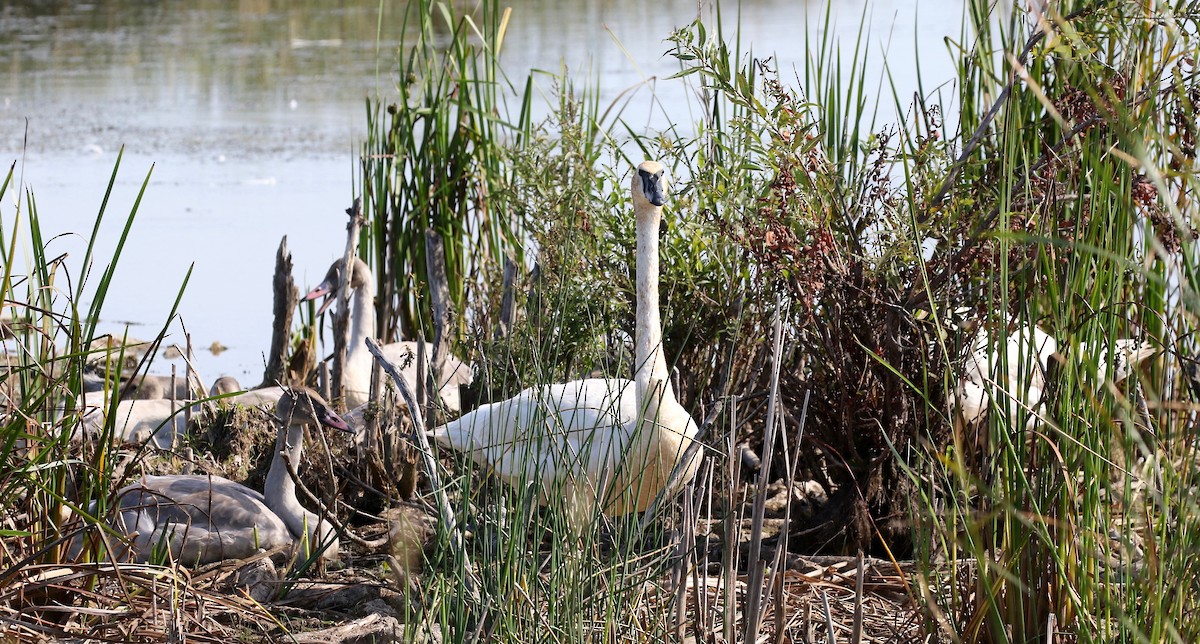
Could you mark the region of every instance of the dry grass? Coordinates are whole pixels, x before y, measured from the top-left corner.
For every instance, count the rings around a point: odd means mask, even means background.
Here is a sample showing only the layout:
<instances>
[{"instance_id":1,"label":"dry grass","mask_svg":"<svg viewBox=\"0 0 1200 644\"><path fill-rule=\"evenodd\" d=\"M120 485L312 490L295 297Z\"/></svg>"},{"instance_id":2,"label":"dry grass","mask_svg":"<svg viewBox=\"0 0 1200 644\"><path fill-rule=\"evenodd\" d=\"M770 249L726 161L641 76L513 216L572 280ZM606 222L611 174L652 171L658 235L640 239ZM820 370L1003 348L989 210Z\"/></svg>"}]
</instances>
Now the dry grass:
<instances>
[{"instance_id":1,"label":"dry grass","mask_svg":"<svg viewBox=\"0 0 1200 644\"><path fill-rule=\"evenodd\" d=\"M100 563L68 565L35 565L24 568L0 596L5 636L21 641L84 639L93 641L138 642L188 641L217 643L253 639L278 630L276 619L267 608L248 598L219 587L224 576L215 571L191 571L183 567ZM236 563L228 563L218 570L225 571Z\"/></svg>"}]
</instances>

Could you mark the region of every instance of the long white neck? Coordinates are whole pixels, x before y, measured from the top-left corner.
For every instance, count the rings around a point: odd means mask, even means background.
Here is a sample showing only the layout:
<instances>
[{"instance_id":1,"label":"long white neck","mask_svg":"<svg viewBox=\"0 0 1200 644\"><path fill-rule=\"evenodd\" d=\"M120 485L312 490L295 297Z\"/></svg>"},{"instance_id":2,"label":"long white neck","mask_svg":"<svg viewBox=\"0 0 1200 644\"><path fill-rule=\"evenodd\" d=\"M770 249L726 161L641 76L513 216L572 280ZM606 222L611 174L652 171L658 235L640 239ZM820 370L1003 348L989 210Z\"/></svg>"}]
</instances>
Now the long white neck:
<instances>
[{"instance_id":1,"label":"long white neck","mask_svg":"<svg viewBox=\"0 0 1200 644\"><path fill-rule=\"evenodd\" d=\"M637 229L635 354L636 365L635 381L639 404L645 404L646 397L656 391L665 398L672 395L668 380L669 376L662 344L662 332L659 308L659 229L663 210L646 203L638 206L635 212Z\"/></svg>"},{"instance_id":2,"label":"long white neck","mask_svg":"<svg viewBox=\"0 0 1200 644\"><path fill-rule=\"evenodd\" d=\"M264 490L264 499L266 504L285 524L298 539L307 533L310 552L316 547L330 528L328 522L323 523L318 531L318 517L304 508L299 502L294 481L288 473L283 454L285 450L292 465L298 471L303 450L303 424L294 423L281 428L277 436L275 454L267 475ZM337 546L332 544L330 551L336 552Z\"/></svg>"}]
</instances>

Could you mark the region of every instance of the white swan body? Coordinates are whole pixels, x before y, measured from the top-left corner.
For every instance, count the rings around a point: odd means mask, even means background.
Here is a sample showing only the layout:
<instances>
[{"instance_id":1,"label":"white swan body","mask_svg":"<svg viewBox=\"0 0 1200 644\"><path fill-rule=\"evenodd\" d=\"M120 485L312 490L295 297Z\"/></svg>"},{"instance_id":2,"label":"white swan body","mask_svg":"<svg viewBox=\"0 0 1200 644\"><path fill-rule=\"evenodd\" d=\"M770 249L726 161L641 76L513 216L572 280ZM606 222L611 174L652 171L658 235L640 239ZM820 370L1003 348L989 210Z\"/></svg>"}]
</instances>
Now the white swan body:
<instances>
[{"instance_id":1,"label":"white swan body","mask_svg":"<svg viewBox=\"0 0 1200 644\"><path fill-rule=\"evenodd\" d=\"M1133 339L1115 339L1116 353L1112 361L1112 375L1108 373L1109 364L1107 348L1102 348L1098 350L1093 349L1087 344L1081 344L1079 349L1080 355L1095 355L1098 361L1097 380L1100 385L1106 382L1119 383L1129 377L1132 373L1142 362L1158 353L1158 348L1151 344Z\"/></svg>"},{"instance_id":2,"label":"white swan body","mask_svg":"<svg viewBox=\"0 0 1200 644\"><path fill-rule=\"evenodd\" d=\"M673 396L661 343L661 326L658 309L658 235L666 189L662 166L652 160L640 164L632 185L637 223L637 319L635 331L636 372L634 379L589 379L528 388L509 399L483 406L433 430L432 435L440 446L468 453L475 462L491 467L501 478L514 485L536 484L540 503L559 495L575 508L589 511L598 501L604 514L615 516L644 511L666 486L671 473L695 438L699 427ZM681 482L691 478L699 464L699 452L686 466Z\"/></svg>"},{"instance_id":3,"label":"white swan body","mask_svg":"<svg viewBox=\"0 0 1200 644\"><path fill-rule=\"evenodd\" d=\"M298 389L280 399L276 415L281 425L276 444L276 453L268 472L264 494L219 476L187 475L145 476L118 492L120 511L113 527L131 537L133 559L140 562L149 561L156 547L168 547L173 559L187 565L199 565L225 559L244 558L264 548L304 545L303 558L320 544L328 544L323 558L337 558L338 542L330 524L302 507L296 497L294 483L286 470L282 452L286 449L294 466L298 467L303 448L303 430L306 425L322 425L348 431L344 422L312 390Z\"/></svg>"},{"instance_id":4,"label":"white swan body","mask_svg":"<svg viewBox=\"0 0 1200 644\"><path fill-rule=\"evenodd\" d=\"M1004 398L1010 418L1017 418L1020 410L1027 409L1026 429L1033 429L1044 410L1043 396L1047 383L1046 375L1051 360L1060 354L1058 341L1035 325L1019 327L1006 338L1004 363L990 345L986 329L979 329L964 364L964 370L955 391L954 400L958 422L969 428L984 422L995 395ZM1130 375L1136 366L1157 352L1153 345L1130 339L1118 339L1116 343L1116 354L1113 358L1113 374L1108 374L1108 352L1106 348L1094 349L1082 343L1077 351L1084 356L1094 356L1098 360L1097 385L1107 382L1119 383Z\"/></svg>"},{"instance_id":5,"label":"white swan body","mask_svg":"<svg viewBox=\"0 0 1200 644\"><path fill-rule=\"evenodd\" d=\"M1008 337L1004 346L1006 353L1006 370L1000 373L1001 362L990 343L986 330L981 327L975 338L964 364L964 371L956 390L955 399L958 415L966 426L973 426L983 421L991 403L991 390L996 389L1003 390L1010 418L1015 418L1023 406L1037 405L1041 399L1046 380L1045 372L1053 355L1057 350L1057 341L1037 327L1019 327ZM1036 418L1031 415L1028 422L1036 422Z\"/></svg>"},{"instance_id":6,"label":"white swan body","mask_svg":"<svg viewBox=\"0 0 1200 644\"><path fill-rule=\"evenodd\" d=\"M349 284L352 294L349 325L350 329L343 381L346 408L354 408L366 403L369 397L373 358L365 344L365 339L375 335L375 323L373 307L375 280L370 268L361 259L355 258ZM471 367L455 356L451 355L446 357L442 372L439 376L441 402L449 414L461 411L460 386L471 384L473 377ZM415 393L417 386L416 357L418 342L403 341L382 346L382 352L386 358L400 369L405 382ZM331 266L324 280L302 299L309 300L322 296L327 298L320 310L322 312L330 306L337 291L344 262L339 258ZM433 345L426 342L425 355L427 360L433 360Z\"/></svg>"}]
</instances>

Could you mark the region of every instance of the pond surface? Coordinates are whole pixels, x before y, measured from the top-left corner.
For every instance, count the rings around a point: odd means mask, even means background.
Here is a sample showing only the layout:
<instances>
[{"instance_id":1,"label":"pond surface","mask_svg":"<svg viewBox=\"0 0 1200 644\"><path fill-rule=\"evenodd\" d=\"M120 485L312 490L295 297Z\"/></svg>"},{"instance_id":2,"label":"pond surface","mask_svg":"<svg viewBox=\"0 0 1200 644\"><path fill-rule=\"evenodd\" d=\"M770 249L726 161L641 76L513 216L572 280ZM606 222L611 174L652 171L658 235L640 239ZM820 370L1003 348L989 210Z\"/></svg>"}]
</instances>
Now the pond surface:
<instances>
[{"instance_id":1,"label":"pond surface","mask_svg":"<svg viewBox=\"0 0 1200 644\"><path fill-rule=\"evenodd\" d=\"M98 275L109 258L145 178L151 176L103 311L102 329L149 339L163 326L190 265L194 268L168 341L182 344L185 326L197 350L196 363L206 383L228 373L251 385L259 380L270 339L272 274L276 249L286 234L301 288L314 285L344 246L345 209L354 197L356 154L366 133L365 100L369 95L394 100L394 53L403 43L403 4L359 0L341 3L245 1L233 3L210 1L0 2L0 166L16 162L16 180L33 192L44 233L51 257L68 252L68 263L81 260L119 150L125 153L100 234ZM697 17L696 0L532 0L516 2L501 62L511 79L523 79L530 69L569 70L577 85L598 78L604 104L651 76L658 79L636 91L624 117L634 128L663 129L668 114L679 123L691 123L700 113L687 83L666 78L679 69L663 39ZM927 91L953 77L944 38L960 39L963 0L878 2L834 1L832 31L850 53L861 28L869 43L868 84L878 87L888 51L892 80L903 96L916 89L915 52L919 42L922 79ZM740 7L743 38L758 56L776 55L785 80L795 78L785 70L803 64L806 28L815 36L826 4L781 0L745 0ZM11 232L18 191L10 187L0 211L5 234ZM879 122L896 120L886 78ZM732 23L737 4L724 3L727 24ZM551 80L541 75L538 86L549 97ZM218 354L205 349L216 341L229 349ZM158 361L153 371L167 374L169 362Z\"/></svg>"}]
</instances>

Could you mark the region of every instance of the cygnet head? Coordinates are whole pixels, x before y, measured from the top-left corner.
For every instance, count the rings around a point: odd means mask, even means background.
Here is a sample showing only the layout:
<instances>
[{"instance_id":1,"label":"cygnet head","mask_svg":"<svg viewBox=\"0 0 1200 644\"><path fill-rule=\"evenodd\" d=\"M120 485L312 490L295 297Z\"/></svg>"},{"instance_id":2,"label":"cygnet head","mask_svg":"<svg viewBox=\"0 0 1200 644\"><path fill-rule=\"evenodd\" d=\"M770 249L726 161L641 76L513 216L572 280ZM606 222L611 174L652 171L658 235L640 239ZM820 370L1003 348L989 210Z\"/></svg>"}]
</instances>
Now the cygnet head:
<instances>
[{"instance_id":1,"label":"cygnet head","mask_svg":"<svg viewBox=\"0 0 1200 644\"><path fill-rule=\"evenodd\" d=\"M667 199L669 183L665 176L663 166L656 161L648 160L640 164L632 179L631 186L635 209L639 211L661 208Z\"/></svg>"},{"instance_id":2,"label":"cygnet head","mask_svg":"<svg viewBox=\"0 0 1200 644\"><path fill-rule=\"evenodd\" d=\"M276 417L285 425L322 425L343 431L348 433L353 431L343 419L331 410L327 402L313 390L306 388L290 388L280 398L276 406Z\"/></svg>"},{"instance_id":3,"label":"cygnet head","mask_svg":"<svg viewBox=\"0 0 1200 644\"><path fill-rule=\"evenodd\" d=\"M210 396L215 396L240 392L242 391L240 384L234 376L222 376L215 381L211 387L209 392Z\"/></svg>"},{"instance_id":4,"label":"cygnet head","mask_svg":"<svg viewBox=\"0 0 1200 644\"><path fill-rule=\"evenodd\" d=\"M335 299L333 295L338 289L345 260L339 257L330 267L323 281L302 298L303 302L326 296L317 314L322 313L331 306ZM369 266L359 257L352 258L353 270L348 287L352 290L364 287L368 284Z\"/></svg>"}]
</instances>

